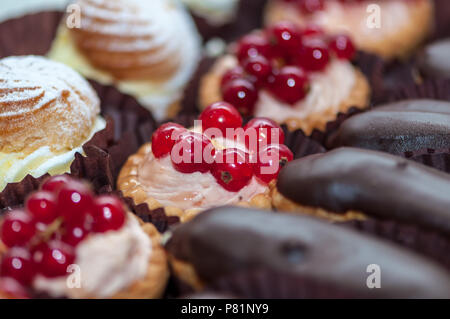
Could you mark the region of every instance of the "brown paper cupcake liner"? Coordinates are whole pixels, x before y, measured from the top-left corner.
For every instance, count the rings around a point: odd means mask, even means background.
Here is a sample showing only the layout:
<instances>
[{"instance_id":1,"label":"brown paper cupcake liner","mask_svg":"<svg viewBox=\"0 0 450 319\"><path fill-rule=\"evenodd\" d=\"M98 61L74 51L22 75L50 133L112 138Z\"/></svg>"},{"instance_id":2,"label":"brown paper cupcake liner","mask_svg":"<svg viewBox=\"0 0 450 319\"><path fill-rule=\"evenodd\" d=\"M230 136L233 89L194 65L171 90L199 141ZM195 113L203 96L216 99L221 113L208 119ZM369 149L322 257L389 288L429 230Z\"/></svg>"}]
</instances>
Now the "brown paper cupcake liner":
<instances>
[{"instance_id":1,"label":"brown paper cupcake liner","mask_svg":"<svg viewBox=\"0 0 450 319\"><path fill-rule=\"evenodd\" d=\"M432 259L450 269L450 235L431 229L426 229L418 225L390 220L384 220L372 218L364 220L357 220L340 223L343 227L349 227L359 231L389 240L402 246Z\"/></svg>"}]
</instances>

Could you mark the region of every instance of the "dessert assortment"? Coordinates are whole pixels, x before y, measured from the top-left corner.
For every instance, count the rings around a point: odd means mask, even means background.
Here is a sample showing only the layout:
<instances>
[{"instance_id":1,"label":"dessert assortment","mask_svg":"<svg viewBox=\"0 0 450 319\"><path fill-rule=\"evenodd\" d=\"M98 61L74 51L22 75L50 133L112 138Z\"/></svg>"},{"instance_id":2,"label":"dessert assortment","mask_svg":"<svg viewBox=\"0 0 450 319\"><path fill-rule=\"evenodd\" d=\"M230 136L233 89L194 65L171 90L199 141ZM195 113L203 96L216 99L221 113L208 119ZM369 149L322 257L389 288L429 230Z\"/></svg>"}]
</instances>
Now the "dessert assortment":
<instances>
[{"instance_id":1,"label":"dessert assortment","mask_svg":"<svg viewBox=\"0 0 450 319\"><path fill-rule=\"evenodd\" d=\"M43 12L0 23L0 172L0 298L204 298L450 298L450 87L447 57L450 49L447 30L433 30L433 26L445 26L442 2L429 0L330 1L312 0L151 0L74 0L81 9L79 27L68 25L69 13ZM382 288L369 288L368 275L379 267L382 273ZM28 26L40 26L34 34Z\"/></svg>"}]
</instances>

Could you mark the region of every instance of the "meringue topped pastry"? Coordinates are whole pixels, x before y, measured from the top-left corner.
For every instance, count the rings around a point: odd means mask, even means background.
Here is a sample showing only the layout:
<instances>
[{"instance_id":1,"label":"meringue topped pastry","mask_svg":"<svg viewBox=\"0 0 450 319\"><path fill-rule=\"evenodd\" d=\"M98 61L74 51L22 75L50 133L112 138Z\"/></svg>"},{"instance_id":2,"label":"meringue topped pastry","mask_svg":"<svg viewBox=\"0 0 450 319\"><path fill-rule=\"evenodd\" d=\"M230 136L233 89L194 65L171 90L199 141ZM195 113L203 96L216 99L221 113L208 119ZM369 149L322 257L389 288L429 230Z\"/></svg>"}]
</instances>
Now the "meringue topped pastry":
<instances>
[{"instance_id":1,"label":"meringue topped pastry","mask_svg":"<svg viewBox=\"0 0 450 319\"><path fill-rule=\"evenodd\" d=\"M145 106L152 110L156 118L161 119L176 108L183 90L196 68L201 54L201 40L194 23L188 12L177 0L155 0L149 1L127 0L79 0L75 2L81 7L81 28L68 28L65 23L61 24L55 41L49 54L50 58L67 64L86 76L103 84L114 84L123 92L135 96Z\"/></svg>"},{"instance_id":2,"label":"meringue topped pastry","mask_svg":"<svg viewBox=\"0 0 450 319\"><path fill-rule=\"evenodd\" d=\"M141 224L133 214L127 212L125 207L119 199L110 195L95 196L87 185L66 176L55 176L46 181L40 190L30 195L23 210L15 210L5 215L1 225L1 243L7 248L1 252L0 278L11 278L33 293L46 295L57 298L151 298L160 297L168 277L165 255L159 244L160 235L152 224ZM21 262L22 268L14 267L17 261ZM22 226L18 232L16 225Z\"/></svg>"},{"instance_id":3,"label":"meringue topped pastry","mask_svg":"<svg viewBox=\"0 0 450 319\"><path fill-rule=\"evenodd\" d=\"M83 154L82 146L97 132L105 128L106 122L100 116L100 102L96 93L86 80L77 73L65 65L38 56L23 56L0 59L0 191L9 183L19 182L28 174L39 177L48 173L52 175L68 172L77 152Z\"/></svg>"},{"instance_id":4,"label":"meringue topped pastry","mask_svg":"<svg viewBox=\"0 0 450 319\"><path fill-rule=\"evenodd\" d=\"M182 221L187 221L199 212L212 207L226 205L240 205L270 208L269 186L277 177L279 171L284 164L293 159L293 154L284 144L284 133L276 123L268 119L254 118L242 129L242 119L237 110L228 103L218 102L208 107L200 116L201 124L188 129L174 123L165 123L153 134L152 143L145 144L138 153L130 158L122 170L118 182L118 187L125 195L134 199L137 204L147 203L151 209L164 207L167 214L179 216ZM226 129L237 130L246 133L253 131L256 148L245 138L225 135ZM263 155L274 155L269 160L263 161ZM210 134L211 128L220 134ZM268 131L275 132L272 134L268 135Z\"/></svg>"},{"instance_id":5,"label":"meringue topped pastry","mask_svg":"<svg viewBox=\"0 0 450 319\"><path fill-rule=\"evenodd\" d=\"M314 1L304 0L270 0L267 5L265 19L266 25L270 25L280 21L290 21L304 26L310 22L324 28L328 33L345 32L351 35L358 48L378 54L388 59L406 56L421 43L431 30L433 15L433 4L431 0L368 0L356 1L334 0L318 0Z\"/></svg>"},{"instance_id":6,"label":"meringue topped pastry","mask_svg":"<svg viewBox=\"0 0 450 319\"><path fill-rule=\"evenodd\" d=\"M243 37L231 47L230 53L220 57L210 71L203 77L200 90L200 103L202 107L219 100L224 100L236 106L241 113L270 118L280 123L286 123L291 130L302 129L307 135L315 129L323 130L327 122L334 120L338 112L345 112L352 106L363 108L367 107L370 94L370 88L365 76L349 62L356 54L352 40L346 35L327 36L319 27L311 26L300 28L291 22L281 22L263 30L255 31Z\"/></svg>"},{"instance_id":7,"label":"meringue topped pastry","mask_svg":"<svg viewBox=\"0 0 450 319\"><path fill-rule=\"evenodd\" d=\"M238 4L240 0L207 0L209 1L201 0L182 0L194 14L207 20L209 24L216 26L220 26L228 23L233 20L235 14L237 9Z\"/></svg>"}]
</instances>

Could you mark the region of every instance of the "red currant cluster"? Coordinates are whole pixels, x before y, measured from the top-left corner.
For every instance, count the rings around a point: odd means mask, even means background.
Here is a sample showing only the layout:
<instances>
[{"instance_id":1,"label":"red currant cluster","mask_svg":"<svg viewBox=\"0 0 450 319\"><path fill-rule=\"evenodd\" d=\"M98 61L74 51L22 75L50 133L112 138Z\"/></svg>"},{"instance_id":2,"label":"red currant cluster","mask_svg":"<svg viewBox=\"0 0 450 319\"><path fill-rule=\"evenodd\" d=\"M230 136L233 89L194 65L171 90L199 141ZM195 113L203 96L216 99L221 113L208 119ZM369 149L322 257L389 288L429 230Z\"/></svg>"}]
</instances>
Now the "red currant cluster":
<instances>
[{"instance_id":1,"label":"red currant cluster","mask_svg":"<svg viewBox=\"0 0 450 319\"><path fill-rule=\"evenodd\" d=\"M250 121L242 129L243 119L235 107L225 102L219 102L211 105L202 112L199 118L202 122L203 133L189 131L180 125L173 123L168 123L163 125L155 131L152 137L152 152L156 158L161 158L170 154L173 165L176 170L183 173L199 172L203 173L210 172L224 189L235 193L246 186L254 176L267 183L276 178L282 166L293 159L293 155L287 146L283 145L284 141L284 133L280 126L272 120L264 118L256 118ZM248 152L236 148L216 149L211 141L212 135L208 134L209 129L218 129L221 137L229 137L229 128L235 132L232 139L242 141L247 146ZM264 173L263 167L275 166L274 159L279 162L278 169L271 173ZM182 161L175 160L174 151L177 158L182 158ZM255 138L255 143L252 143L251 138ZM253 151L251 145L255 145Z\"/></svg>"},{"instance_id":2,"label":"red currant cluster","mask_svg":"<svg viewBox=\"0 0 450 319\"><path fill-rule=\"evenodd\" d=\"M302 29L290 22L281 22L265 30L252 33L243 37L236 45L235 53L240 65L228 71L223 75L221 83L221 91L224 100L234 105L242 114L252 114L258 97L258 91L265 88L281 101L292 105L301 100L307 95L309 88L309 72L322 71L328 65L331 53L339 59L351 59L355 53L355 48L350 38L344 35L327 37L322 30L316 26L309 26Z\"/></svg>"},{"instance_id":3,"label":"red currant cluster","mask_svg":"<svg viewBox=\"0 0 450 319\"><path fill-rule=\"evenodd\" d=\"M118 230L125 224L126 213L123 205L119 199L113 196L103 196L95 197L88 186L65 175L50 177L42 186L40 190L31 195L26 201L24 209L11 211L4 217L0 230L0 237L3 244L10 249L1 257L0 274L1 279L10 278L25 286L30 284L36 275L40 275L50 278L65 276L67 272L67 267L75 261L75 247L90 233L103 233L110 230Z\"/></svg>"}]
</instances>

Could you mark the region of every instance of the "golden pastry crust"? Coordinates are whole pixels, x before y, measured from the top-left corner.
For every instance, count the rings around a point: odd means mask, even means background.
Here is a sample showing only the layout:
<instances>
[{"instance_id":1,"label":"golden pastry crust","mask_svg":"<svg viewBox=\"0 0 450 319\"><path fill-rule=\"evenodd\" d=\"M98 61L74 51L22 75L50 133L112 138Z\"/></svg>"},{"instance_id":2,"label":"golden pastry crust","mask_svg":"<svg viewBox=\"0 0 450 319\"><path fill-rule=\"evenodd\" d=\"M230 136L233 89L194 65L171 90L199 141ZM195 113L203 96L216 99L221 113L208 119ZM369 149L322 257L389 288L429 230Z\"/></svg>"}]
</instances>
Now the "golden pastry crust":
<instances>
[{"instance_id":1,"label":"golden pastry crust","mask_svg":"<svg viewBox=\"0 0 450 319\"><path fill-rule=\"evenodd\" d=\"M72 28L71 31L79 49L89 60L95 66L110 73L117 79L137 80L141 79L159 81L164 81L171 78L178 70L181 64L181 58L182 50L178 50L178 47L174 47L170 40L163 43L158 41L156 32L161 32L158 25L153 25L157 22L151 15L145 16L149 9L138 1L132 2L128 1L107 1L78 0L77 2L83 9L81 13L81 28ZM155 5L159 6L158 10L168 11L177 9L161 2L161 4L155 2ZM151 12L157 14L159 12Z\"/></svg>"},{"instance_id":2,"label":"golden pastry crust","mask_svg":"<svg viewBox=\"0 0 450 319\"><path fill-rule=\"evenodd\" d=\"M292 213L299 214L304 214L313 216L321 218L328 220L332 222L342 222L354 220L363 220L367 217L361 212L357 211L348 211L342 214L340 214L322 209L322 208L303 206L296 203L290 200L281 194L275 186L273 186L271 191L272 197L272 203L275 208L279 211Z\"/></svg>"},{"instance_id":3,"label":"golden pastry crust","mask_svg":"<svg viewBox=\"0 0 450 319\"><path fill-rule=\"evenodd\" d=\"M410 14L409 22L395 32L381 39L377 39L370 37L361 37L359 41L355 38L357 46L363 50L375 53L386 59L400 58L404 58L411 54L423 41L430 32L433 26L434 8L432 0L417 0L416 3L408 4L409 16ZM280 21L289 21L304 25L311 21L300 14L298 10L292 10L289 5L278 0L270 0L267 5L265 11L265 24L270 25ZM329 29L331 33L337 30Z\"/></svg>"},{"instance_id":4,"label":"golden pastry crust","mask_svg":"<svg viewBox=\"0 0 450 319\"><path fill-rule=\"evenodd\" d=\"M200 279L197 273L192 265L187 262L180 260L169 254L168 253L168 258L171 270L177 279L191 287L197 291L203 290L204 284Z\"/></svg>"},{"instance_id":5,"label":"golden pastry crust","mask_svg":"<svg viewBox=\"0 0 450 319\"><path fill-rule=\"evenodd\" d=\"M325 130L327 123L336 119L337 113L341 112L344 113L348 111L351 107L358 107L362 109L366 108L369 104L371 90L367 80L360 70L355 68L355 83L350 94L345 101L341 102L337 111L329 109L328 112L322 112L312 113L304 119L296 118L288 118L282 123L287 125L290 131L301 129L308 135L311 134L314 129ZM211 70L211 71L202 78L199 94L199 100L200 108L203 109L212 103L223 100L220 88L221 80L224 72L222 67L217 61Z\"/></svg>"},{"instance_id":6,"label":"golden pastry crust","mask_svg":"<svg viewBox=\"0 0 450 319\"><path fill-rule=\"evenodd\" d=\"M138 152L129 158L121 170L117 183L117 188L122 191L124 196L132 198L137 205L144 203L152 210L160 208L164 208L165 212L168 216L175 216L179 217L181 222L187 222L203 211L203 209L199 209L197 208L184 210L177 207L169 206L164 206L157 200L149 196L138 180L139 168L140 165L151 151L151 143L147 143L140 148ZM238 206L254 207L264 209L271 209L270 189L264 193L256 195L249 201L243 201L236 204Z\"/></svg>"},{"instance_id":7,"label":"golden pastry crust","mask_svg":"<svg viewBox=\"0 0 450 319\"><path fill-rule=\"evenodd\" d=\"M21 152L27 155L44 146L48 146L53 151L67 151L80 146L91 134L100 111L100 102L96 93L89 83L73 70L59 63L53 62L42 57L32 56L24 56L20 57L11 57L0 60L0 152L11 153Z\"/></svg>"}]
</instances>

